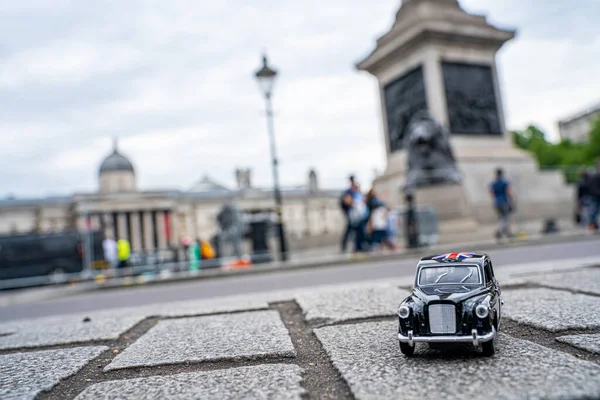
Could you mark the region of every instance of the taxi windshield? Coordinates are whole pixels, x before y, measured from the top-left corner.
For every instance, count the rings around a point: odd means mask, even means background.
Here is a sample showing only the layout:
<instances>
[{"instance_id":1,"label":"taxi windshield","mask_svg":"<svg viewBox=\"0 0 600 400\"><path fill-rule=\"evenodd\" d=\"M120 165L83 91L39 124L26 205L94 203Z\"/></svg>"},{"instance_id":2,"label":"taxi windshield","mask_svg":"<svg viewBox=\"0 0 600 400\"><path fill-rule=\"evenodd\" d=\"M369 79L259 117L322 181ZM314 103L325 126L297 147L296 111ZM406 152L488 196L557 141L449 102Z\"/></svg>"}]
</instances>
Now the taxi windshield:
<instances>
[{"instance_id":1,"label":"taxi windshield","mask_svg":"<svg viewBox=\"0 0 600 400\"><path fill-rule=\"evenodd\" d=\"M478 266L474 265L454 265L450 266L446 265L441 266L425 267L421 268L418 279L418 285L421 286L448 284L459 285L470 284L481 284L481 278Z\"/></svg>"}]
</instances>

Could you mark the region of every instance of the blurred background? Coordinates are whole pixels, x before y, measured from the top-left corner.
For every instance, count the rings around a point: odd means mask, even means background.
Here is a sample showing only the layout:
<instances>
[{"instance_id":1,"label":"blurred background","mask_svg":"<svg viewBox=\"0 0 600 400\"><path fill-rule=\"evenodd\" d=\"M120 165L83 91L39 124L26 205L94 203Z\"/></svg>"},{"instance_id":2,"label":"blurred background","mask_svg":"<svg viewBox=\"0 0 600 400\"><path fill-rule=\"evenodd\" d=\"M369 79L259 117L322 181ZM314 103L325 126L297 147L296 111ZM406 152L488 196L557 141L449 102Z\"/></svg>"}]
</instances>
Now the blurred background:
<instances>
[{"instance_id":1,"label":"blurred background","mask_svg":"<svg viewBox=\"0 0 600 400\"><path fill-rule=\"evenodd\" d=\"M355 66L373 51L375 40L397 25L400 0L252 1L231 0L216 2L172 1L85 2L24 0L17 2L3 1L0 10L0 185L0 289L141 275L147 279L219 269L239 269L339 257L348 221L341 199L352 175L365 196L371 187L388 211L385 229L392 244L383 250L395 254L409 247L472 242L479 238L493 239L497 223L488 187L495 177L492 165L470 180L467 192L481 191L475 222L456 234L461 218L449 218L439 204L419 198L415 206L418 241L410 238L408 211L411 207L400 194L400 185L386 181L393 171L387 118L391 106L381 99L382 82ZM579 0L576 7L565 1L517 0L460 0L459 5L466 13L486 16L488 24L518 33L495 54L503 133L513 148L526 152L540 172L552 172L561 188L561 215L539 214L536 204L520 207L518 199L530 190L530 170L510 167L507 176L518 202L512 220L514 237L560 231L593 232L597 230L586 215L591 197L580 197L583 171L594 173L600 152L600 82L597 78L600 37L595 18L596 0ZM411 4L443 1L410 0L402 6L407 14ZM458 163L463 172L471 167Z\"/></svg>"}]
</instances>

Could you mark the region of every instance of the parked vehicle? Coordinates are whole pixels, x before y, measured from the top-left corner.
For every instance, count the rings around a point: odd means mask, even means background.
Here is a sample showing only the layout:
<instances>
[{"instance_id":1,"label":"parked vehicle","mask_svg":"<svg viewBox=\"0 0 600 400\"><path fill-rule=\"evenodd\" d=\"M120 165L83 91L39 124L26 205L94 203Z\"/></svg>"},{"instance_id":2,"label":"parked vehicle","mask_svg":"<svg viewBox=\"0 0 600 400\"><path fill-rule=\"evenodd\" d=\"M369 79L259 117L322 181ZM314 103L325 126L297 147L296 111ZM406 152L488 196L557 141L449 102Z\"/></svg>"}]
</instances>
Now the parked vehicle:
<instances>
[{"instance_id":1,"label":"parked vehicle","mask_svg":"<svg viewBox=\"0 0 600 400\"><path fill-rule=\"evenodd\" d=\"M471 343L475 346L481 345L484 355L491 356L495 353L495 339L500 326L502 301L500 286L494 275L492 262L488 254L462 253L448 253L423 258L418 262L413 292L401 304L398 309L399 323L398 337L402 353L409 357L415 352L415 343Z\"/></svg>"},{"instance_id":2,"label":"parked vehicle","mask_svg":"<svg viewBox=\"0 0 600 400\"><path fill-rule=\"evenodd\" d=\"M37 233L0 236L0 280L6 280L49 276L53 282L64 282L69 274L82 272L85 264L85 248L90 248L90 259L92 269L103 269L108 265L104 258L102 242L102 235L98 232L92 232L89 236L89 241L83 234L75 231L56 233ZM45 283L47 281L41 280L32 280L32 285Z\"/></svg>"}]
</instances>

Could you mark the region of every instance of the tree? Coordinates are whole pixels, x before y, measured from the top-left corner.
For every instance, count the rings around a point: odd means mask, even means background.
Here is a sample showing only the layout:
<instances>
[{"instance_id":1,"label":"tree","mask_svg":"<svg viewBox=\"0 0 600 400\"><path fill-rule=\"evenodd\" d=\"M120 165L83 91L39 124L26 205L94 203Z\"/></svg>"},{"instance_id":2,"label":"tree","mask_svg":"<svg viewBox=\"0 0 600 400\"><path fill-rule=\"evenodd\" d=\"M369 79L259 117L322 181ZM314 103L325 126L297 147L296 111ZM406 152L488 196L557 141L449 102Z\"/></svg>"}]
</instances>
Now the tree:
<instances>
[{"instance_id":1,"label":"tree","mask_svg":"<svg viewBox=\"0 0 600 400\"><path fill-rule=\"evenodd\" d=\"M562 170L568 183L572 183L577 181L579 177L579 171L583 168L594 165L595 159L600 156L600 117L594 123L590 131L588 141L584 143L573 143L568 140L561 140L561 142L554 144L547 141L544 133L534 125L529 125L525 130L512 132L514 142L516 146L532 153L535 157L541 169L553 169Z\"/></svg>"},{"instance_id":2,"label":"tree","mask_svg":"<svg viewBox=\"0 0 600 400\"><path fill-rule=\"evenodd\" d=\"M592 162L600 156L600 114L595 120L590 131L589 135L588 144L586 150L586 158Z\"/></svg>"}]
</instances>

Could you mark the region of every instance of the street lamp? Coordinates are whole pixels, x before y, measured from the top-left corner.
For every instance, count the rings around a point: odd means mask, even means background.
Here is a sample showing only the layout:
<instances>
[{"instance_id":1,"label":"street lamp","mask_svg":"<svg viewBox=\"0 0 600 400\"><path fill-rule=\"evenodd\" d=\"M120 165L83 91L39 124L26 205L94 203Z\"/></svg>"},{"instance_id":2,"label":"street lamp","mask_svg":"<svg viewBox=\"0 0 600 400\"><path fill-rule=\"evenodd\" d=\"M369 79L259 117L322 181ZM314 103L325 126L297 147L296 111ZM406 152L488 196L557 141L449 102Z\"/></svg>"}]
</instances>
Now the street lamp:
<instances>
[{"instance_id":1,"label":"street lamp","mask_svg":"<svg viewBox=\"0 0 600 400\"><path fill-rule=\"evenodd\" d=\"M273 115L271 101L272 91L277 72L267 65L267 57L263 55L263 66L255 74L261 89L265 95L268 130L270 141L272 163L274 187L275 204L277 219L277 228L279 239L279 248L282 262L287 260L287 249L282 216L282 198L279 185L278 162L276 154L276 150L274 132Z\"/></svg>"}]
</instances>

